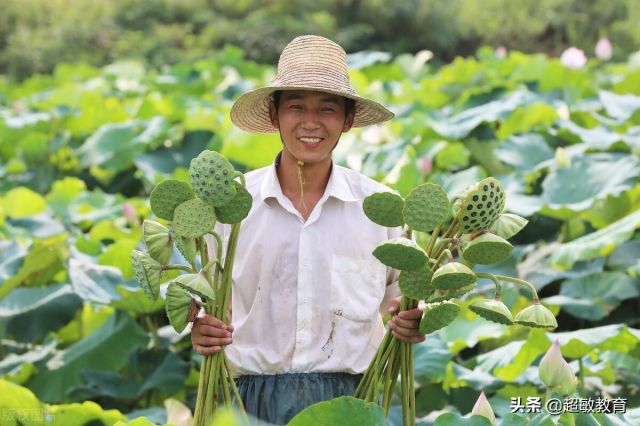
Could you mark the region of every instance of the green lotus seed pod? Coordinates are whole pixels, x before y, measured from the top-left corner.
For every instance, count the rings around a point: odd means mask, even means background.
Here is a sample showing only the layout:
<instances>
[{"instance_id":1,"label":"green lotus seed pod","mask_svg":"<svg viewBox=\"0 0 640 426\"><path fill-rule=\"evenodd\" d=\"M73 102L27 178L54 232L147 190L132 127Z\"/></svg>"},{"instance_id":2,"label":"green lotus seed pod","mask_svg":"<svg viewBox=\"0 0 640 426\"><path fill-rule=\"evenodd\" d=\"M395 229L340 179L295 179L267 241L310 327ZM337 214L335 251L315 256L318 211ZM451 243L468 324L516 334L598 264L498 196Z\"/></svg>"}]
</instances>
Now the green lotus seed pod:
<instances>
[{"instance_id":1,"label":"green lotus seed pod","mask_svg":"<svg viewBox=\"0 0 640 426\"><path fill-rule=\"evenodd\" d=\"M435 289L431 295L425 300L428 303L434 303L452 299L457 298L466 294L475 289L476 284L474 283L469 285L455 289L448 290L440 289Z\"/></svg>"},{"instance_id":2,"label":"green lotus seed pod","mask_svg":"<svg viewBox=\"0 0 640 426\"><path fill-rule=\"evenodd\" d=\"M556 328L558 324L555 317L552 312L542 305L538 301L534 301L534 304L524 309L517 314L514 319L515 323L535 328Z\"/></svg>"},{"instance_id":3,"label":"green lotus seed pod","mask_svg":"<svg viewBox=\"0 0 640 426\"><path fill-rule=\"evenodd\" d=\"M426 183L415 187L407 197L404 204L403 212L404 220L412 229L423 232L430 232L447 218L449 211L449 200L445 191L441 186L431 183Z\"/></svg>"},{"instance_id":4,"label":"green lotus seed pod","mask_svg":"<svg viewBox=\"0 0 640 426\"><path fill-rule=\"evenodd\" d=\"M375 248L373 254L379 261L388 266L401 270L413 270L425 265L428 260L428 256L420 246L413 241L406 238L401 237L386 241Z\"/></svg>"},{"instance_id":5,"label":"green lotus seed pod","mask_svg":"<svg viewBox=\"0 0 640 426\"><path fill-rule=\"evenodd\" d=\"M211 301L215 300L215 296L212 287L204 276L198 272L194 274L184 274L175 278L172 282L189 292L198 296L205 300Z\"/></svg>"},{"instance_id":6,"label":"green lotus seed pod","mask_svg":"<svg viewBox=\"0 0 640 426\"><path fill-rule=\"evenodd\" d=\"M506 196L503 188L499 181L493 177L489 177L477 183L467 190L467 194L460 206L457 216L457 218L460 223L463 233L470 233L489 228L492 223L501 214L504 209Z\"/></svg>"},{"instance_id":7,"label":"green lotus seed pod","mask_svg":"<svg viewBox=\"0 0 640 426\"><path fill-rule=\"evenodd\" d=\"M425 307L419 327L420 332L424 334L428 334L447 326L454 321L460 311L460 307L453 302L446 301L439 303L429 304Z\"/></svg>"},{"instance_id":8,"label":"green lotus seed pod","mask_svg":"<svg viewBox=\"0 0 640 426\"><path fill-rule=\"evenodd\" d=\"M183 202L175 209L173 221L173 228L176 234L182 237L191 238L197 238L207 233L213 229L216 221L216 217L214 207L197 198Z\"/></svg>"},{"instance_id":9,"label":"green lotus seed pod","mask_svg":"<svg viewBox=\"0 0 640 426\"><path fill-rule=\"evenodd\" d=\"M233 224L241 222L248 215L252 205L252 196L240 183L234 182L236 193L233 199L228 203L223 206L215 208L216 217L219 222L226 224Z\"/></svg>"},{"instance_id":10,"label":"green lotus seed pod","mask_svg":"<svg viewBox=\"0 0 640 426\"><path fill-rule=\"evenodd\" d=\"M171 224L169 224L169 232L176 247L182 255L187 262L191 264L195 263L195 260L197 252L196 240L193 238L185 238L180 236L176 234Z\"/></svg>"},{"instance_id":11,"label":"green lotus seed pod","mask_svg":"<svg viewBox=\"0 0 640 426\"><path fill-rule=\"evenodd\" d=\"M189 322L192 303L195 303L191 294L187 291L174 283L169 283L167 290L165 304L165 308L167 316L172 326L177 333L181 333Z\"/></svg>"},{"instance_id":12,"label":"green lotus seed pod","mask_svg":"<svg viewBox=\"0 0 640 426\"><path fill-rule=\"evenodd\" d=\"M185 201L195 198L195 194L188 183L183 181L172 179L168 179L155 186L150 196L150 205L151 209L156 216L171 221L176 207Z\"/></svg>"},{"instance_id":13,"label":"green lotus seed pod","mask_svg":"<svg viewBox=\"0 0 640 426\"><path fill-rule=\"evenodd\" d=\"M162 265L155 260L150 256L138 250L134 250L132 253L132 261L134 274L139 285L144 291L146 296L151 300L156 300L159 295L160 280L161 280Z\"/></svg>"},{"instance_id":14,"label":"green lotus seed pod","mask_svg":"<svg viewBox=\"0 0 640 426\"><path fill-rule=\"evenodd\" d=\"M507 239L512 237L522 230L528 223L528 220L515 214L503 213L491 225L489 231L503 238Z\"/></svg>"},{"instance_id":15,"label":"green lotus seed pod","mask_svg":"<svg viewBox=\"0 0 640 426\"><path fill-rule=\"evenodd\" d=\"M204 150L198 156L191 161L189 171L190 182L197 196L201 199L215 207L220 207L233 200L236 190L233 179L238 175L229 161L216 151Z\"/></svg>"},{"instance_id":16,"label":"green lotus seed pod","mask_svg":"<svg viewBox=\"0 0 640 426\"><path fill-rule=\"evenodd\" d=\"M366 216L375 223L387 227L395 227L404 225L403 211L404 201L401 196L390 192L379 192L370 195L365 198L363 204L363 209Z\"/></svg>"},{"instance_id":17,"label":"green lotus seed pod","mask_svg":"<svg viewBox=\"0 0 640 426\"><path fill-rule=\"evenodd\" d=\"M149 255L163 265L168 263L171 257L173 250L172 238L168 229L161 224L157 222L149 220L144 220L142 228L143 239L147 248Z\"/></svg>"},{"instance_id":18,"label":"green lotus seed pod","mask_svg":"<svg viewBox=\"0 0 640 426\"><path fill-rule=\"evenodd\" d=\"M433 275L431 283L434 288L443 289L455 289L467 286L476 282L476 275L466 266L460 263L455 262L451 262L440 267Z\"/></svg>"},{"instance_id":19,"label":"green lotus seed pod","mask_svg":"<svg viewBox=\"0 0 640 426\"><path fill-rule=\"evenodd\" d=\"M482 264L487 265L501 262L509 258L513 250L513 246L507 241L501 237L490 233L485 233L470 241L463 251L462 256L464 259L474 264Z\"/></svg>"},{"instance_id":20,"label":"green lotus seed pod","mask_svg":"<svg viewBox=\"0 0 640 426\"><path fill-rule=\"evenodd\" d=\"M472 303L469 307L470 310L485 319L494 322L507 325L513 324L513 317L508 307L499 299L483 299Z\"/></svg>"},{"instance_id":21,"label":"green lotus seed pod","mask_svg":"<svg viewBox=\"0 0 640 426\"><path fill-rule=\"evenodd\" d=\"M403 295L412 299L421 300L427 298L431 293L433 289L430 286L431 279L433 273L427 264L426 264L414 270L402 270L399 276L398 285Z\"/></svg>"}]
</instances>

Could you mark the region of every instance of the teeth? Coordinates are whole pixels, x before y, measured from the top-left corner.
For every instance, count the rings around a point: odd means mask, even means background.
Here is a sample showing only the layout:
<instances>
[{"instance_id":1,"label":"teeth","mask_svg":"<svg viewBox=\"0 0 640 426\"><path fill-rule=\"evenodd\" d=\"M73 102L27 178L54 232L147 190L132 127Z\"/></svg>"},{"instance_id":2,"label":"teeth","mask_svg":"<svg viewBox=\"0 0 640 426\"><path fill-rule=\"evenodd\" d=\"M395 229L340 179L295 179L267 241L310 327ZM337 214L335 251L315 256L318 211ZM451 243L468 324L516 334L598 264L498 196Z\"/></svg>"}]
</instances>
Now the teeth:
<instances>
[{"instance_id":1,"label":"teeth","mask_svg":"<svg viewBox=\"0 0 640 426\"><path fill-rule=\"evenodd\" d=\"M309 143L318 143L323 139L319 138L314 138L303 137L299 138L302 142Z\"/></svg>"}]
</instances>

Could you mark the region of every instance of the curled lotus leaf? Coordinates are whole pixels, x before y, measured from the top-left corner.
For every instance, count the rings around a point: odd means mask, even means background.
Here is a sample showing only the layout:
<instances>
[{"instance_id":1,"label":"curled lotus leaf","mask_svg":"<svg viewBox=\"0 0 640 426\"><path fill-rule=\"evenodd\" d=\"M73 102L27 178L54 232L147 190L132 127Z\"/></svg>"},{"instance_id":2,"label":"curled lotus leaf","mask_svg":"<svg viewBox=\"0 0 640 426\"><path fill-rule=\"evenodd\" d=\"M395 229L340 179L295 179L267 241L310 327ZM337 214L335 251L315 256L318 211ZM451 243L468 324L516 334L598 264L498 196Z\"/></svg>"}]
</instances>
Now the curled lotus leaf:
<instances>
[{"instance_id":1,"label":"curled lotus leaf","mask_svg":"<svg viewBox=\"0 0 640 426\"><path fill-rule=\"evenodd\" d=\"M558 326L556 318L551 311L538 302L534 302L534 304L522 310L516 314L514 321L515 323L535 328L548 328L552 329Z\"/></svg>"},{"instance_id":2,"label":"curled lotus leaf","mask_svg":"<svg viewBox=\"0 0 640 426\"><path fill-rule=\"evenodd\" d=\"M484 233L468 243L463 250L462 257L466 260L474 264L479 264L488 265L501 262L509 258L513 250L513 246L505 239L491 233Z\"/></svg>"},{"instance_id":3,"label":"curled lotus leaf","mask_svg":"<svg viewBox=\"0 0 640 426\"><path fill-rule=\"evenodd\" d=\"M149 255L160 263L164 265L168 263L173 252L173 239L166 227L157 222L149 220L144 220L142 228L142 235Z\"/></svg>"},{"instance_id":4,"label":"curled lotus leaf","mask_svg":"<svg viewBox=\"0 0 640 426\"><path fill-rule=\"evenodd\" d=\"M440 267L434 274L431 281L433 288L450 290L464 287L474 283L477 279L475 274L468 267L463 264L455 262L451 262Z\"/></svg>"},{"instance_id":5,"label":"curled lotus leaf","mask_svg":"<svg viewBox=\"0 0 640 426\"><path fill-rule=\"evenodd\" d=\"M236 193L236 187L234 184L234 179L238 174L228 160L223 156L217 152L209 150L204 150L195 158L191 160L189 171L189 178L194 190L198 197L214 207L220 207L232 201Z\"/></svg>"},{"instance_id":6,"label":"curled lotus leaf","mask_svg":"<svg viewBox=\"0 0 640 426\"><path fill-rule=\"evenodd\" d=\"M433 288L429 286L434 272L426 264L414 270L402 270L399 276L398 285L403 295L410 298L418 300L426 299L432 292Z\"/></svg>"},{"instance_id":7,"label":"curled lotus leaf","mask_svg":"<svg viewBox=\"0 0 640 426\"><path fill-rule=\"evenodd\" d=\"M475 184L470 188L465 191L466 195L464 199L459 203L457 218L460 223L463 233L472 233L489 228L502 212L505 206L506 195L504 189L498 180L492 177L489 177Z\"/></svg>"},{"instance_id":8,"label":"curled lotus leaf","mask_svg":"<svg viewBox=\"0 0 640 426\"><path fill-rule=\"evenodd\" d=\"M252 205L252 196L240 183L234 182L236 193L233 199L223 206L217 207L215 209L216 216L218 221L225 224L233 224L241 222L248 215Z\"/></svg>"},{"instance_id":9,"label":"curled lotus leaf","mask_svg":"<svg viewBox=\"0 0 640 426\"><path fill-rule=\"evenodd\" d=\"M173 228L176 234L182 237L189 238L197 238L206 234L214 227L216 220L215 210L212 206L197 198L183 202L175 209L173 221Z\"/></svg>"},{"instance_id":10,"label":"curled lotus leaf","mask_svg":"<svg viewBox=\"0 0 640 426\"><path fill-rule=\"evenodd\" d=\"M423 312L419 327L421 333L428 334L445 327L455 320L460 311L460 307L455 303L448 301L442 301L444 302L427 304Z\"/></svg>"},{"instance_id":11,"label":"curled lotus leaf","mask_svg":"<svg viewBox=\"0 0 640 426\"><path fill-rule=\"evenodd\" d=\"M172 326L178 334L183 331L190 320L190 315L192 304L195 303L191 294L183 288L174 283L169 283L167 290L165 304L166 313Z\"/></svg>"},{"instance_id":12,"label":"curled lotus leaf","mask_svg":"<svg viewBox=\"0 0 640 426\"><path fill-rule=\"evenodd\" d=\"M406 238L401 237L386 241L375 248L373 254L379 261L388 266L401 270L414 270L426 264L428 260L428 256L420 246L413 241Z\"/></svg>"},{"instance_id":13,"label":"curled lotus leaf","mask_svg":"<svg viewBox=\"0 0 640 426\"><path fill-rule=\"evenodd\" d=\"M380 192L369 195L363 200L363 209L367 217L376 224L387 227L395 227L404 225L403 209L404 205L404 201L401 196L390 192Z\"/></svg>"},{"instance_id":14,"label":"curled lotus leaf","mask_svg":"<svg viewBox=\"0 0 640 426\"><path fill-rule=\"evenodd\" d=\"M513 324L513 317L508 307L499 299L484 299L473 302L469 307L470 310L485 319L494 322L507 325Z\"/></svg>"},{"instance_id":15,"label":"curled lotus leaf","mask_svg":"<svg viewBox=\"0 0 640 426\"><path fill-rule=\"evenodd\" d=\"M175 278L172 282L181 287L189 292L198 296L204 300L215 301L215 296L211 286L205 277L199 273L193 274L184 274Z\"/></svg>"},{"instance_id":16,"label":"curled lotus leaf","mask_svg":"<svg viewBox=\"0 0 640 426\"><path fill-rule=\"evenodd\" d=\"M150 196L150 205L151 209L156 216L171 221L173 217L175 209L181 204L186 201L196 197L190 185L186 182L174 179L168 179L155 186Z\"/></svg>"},{"instance_id":17,"label":"curled lotus leaf","mask_svg":"<svg viewBox=\"0 0 640 426\"><path fill-rule=\"evenodd\" d=\"M151 300L156 300L159 295L159 291L162 269L162 265L150 256L147 254L137 250L132 251L132 261L134 274L139 285L143 290L146 296Z\"/></svg>"},{"instance_id":18,"label":"curled lotus leaf","mask_svg":"<svg viewBox=\"0 0 640 426\"><path fill-rule=\"evenodd\" d=\"M425 183L414 188L409 194L405 200L403 211L404 220L412 229L423 232L430 232L438 225L445 221L449 213L449 200L445 191L441 186L431 183Z\"/></svg>"}]
</instances>

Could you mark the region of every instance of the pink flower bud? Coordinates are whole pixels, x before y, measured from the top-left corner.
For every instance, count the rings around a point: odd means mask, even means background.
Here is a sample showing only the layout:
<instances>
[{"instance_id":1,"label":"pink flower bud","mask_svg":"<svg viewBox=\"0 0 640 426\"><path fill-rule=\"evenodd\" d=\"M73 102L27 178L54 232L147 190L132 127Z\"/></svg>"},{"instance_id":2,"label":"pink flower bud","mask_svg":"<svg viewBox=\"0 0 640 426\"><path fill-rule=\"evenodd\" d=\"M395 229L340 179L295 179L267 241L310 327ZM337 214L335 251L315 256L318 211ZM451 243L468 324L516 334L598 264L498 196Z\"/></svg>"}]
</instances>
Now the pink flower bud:
<instances>
[{"instance_id":1,"label":"pink flower bud","mask_svg":"<svg viewBox=\"0 0 640 426\"><path fill-rule=\"evenodd\" d=\"M575 391L577 384L575 374L569 365L562 356L559 342L557 339L543 357L539 364L539 376L541 380L546 386L555 390L564 395L570 394Z\"/></svg>"},{"instance_id":2,"label":"pink flower bud","mask_svg":"<svg viewBox=\"0 0 640 426\"><path fill-rule=\"evenodd\" d=\"M125 202L123 206L123 215L126 220L131 224L138 223L139 219L136 211L132 204L128 202Z\"/></svg>"},{"instance_id":3,"label":"pink flower bud","mask_svg":"<svg viewBox=\"0 0 640 426\"><path fill-rule=\"evenodd\" d=\"M481 393L474 406L471 413L473 415L479 415L484 417L488 419L492 425L496 426L496 420L495 415L483 391Z\"/></svg>"},{"instance_id":4,"label":"pink flower bud","mask_svg":"<svg viewBox=\"0 0 640 426\"><path fill-rule=\"evenodd\" d=\"M583 51L575 47L570 47L563 52L560 58L561 63L566 67L572 69L578 69L583 67L586 63L587 59Z\"/></svg>"},{"instance_id":5,"label":"pink flower bud","mask_svg":"<svg viewBox=\"0 0 640 426\"><path fill-rule=\"evenodd\" d=\"M610 41L606 38L600 38L597 43L595 47L595 56L600 59L606 61L612 58L612 46Z\"/></svg>"},{"instance_id":6,"label":"pink flower bud","mask_svg":"<svg viewBox=\"0 0 640 426\"><path fill-rule=\"evenodd\" d=\"M431 173L433 166L432 160L430 156L426 153L419 161L419 168L420 170L423 175L427 175Z\"/></svg>"},{"instance_id":7,"label":"pink flower bud","mask_svg":"<svg viewBox=\"0 0 640 426\"><path fill-rule=\"evenodd\" d=\"M507 55L507 50L505 46L501 45L495 49L495 56L500 59L504 59Z\"/></svg>"}]
</instances>

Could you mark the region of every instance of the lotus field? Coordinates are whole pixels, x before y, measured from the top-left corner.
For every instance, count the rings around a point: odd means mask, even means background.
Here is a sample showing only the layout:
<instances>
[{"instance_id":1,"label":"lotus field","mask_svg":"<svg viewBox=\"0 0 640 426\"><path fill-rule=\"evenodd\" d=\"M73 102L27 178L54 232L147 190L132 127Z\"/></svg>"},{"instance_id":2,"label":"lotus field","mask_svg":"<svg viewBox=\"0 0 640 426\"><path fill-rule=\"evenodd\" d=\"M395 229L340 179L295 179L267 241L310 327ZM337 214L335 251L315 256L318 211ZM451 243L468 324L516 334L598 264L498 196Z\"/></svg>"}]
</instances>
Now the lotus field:
<instances>
[{"instance_id":1,"label":"lotus field","mask_svg":"<svg viewBox=\"0 0 640 426\"><path fill-rule=\"evenodd\" d=\"M372 194L362 206L369 219L383 226L404 226L403 237L381 244L372 254L381 262L398 270L404 308L424 307L421 329L428 333L426 341L412 346L387 335L353 397L344 397L310 406L293 419L290 425L638 425L640 420L640 57L636 54L623 64L590 59L579 66L568 66L557 58L482 48L474 56L435 68L428 51L394 57L381 51L350 54L350 80L357 91L390 107L397 115L391 122L345 133L334 153L334 160L386 184L398 192ZM203 357L192 351L188 322L200 308L223 317L227 313L233 258L252 254L234 253L239 225L223 257L211 255L215 234L208 232L216 222L239 224L251 207L242 173L271 164L281 145L278 135L252 135L232 127L228 111L239 94L272 81L276 69L244 60L242 50L228 47L199 62L153 70L135 62L118 62L100 69L80 64L60 64L52 75L38 75L16 84L0 78L0 425L113 425L202 424L229 425L251 423L239 410L222 407L236 392L225 355ZM221 192L208 193L208 182L221 176Z\"/></svg>"}]
</instances>

